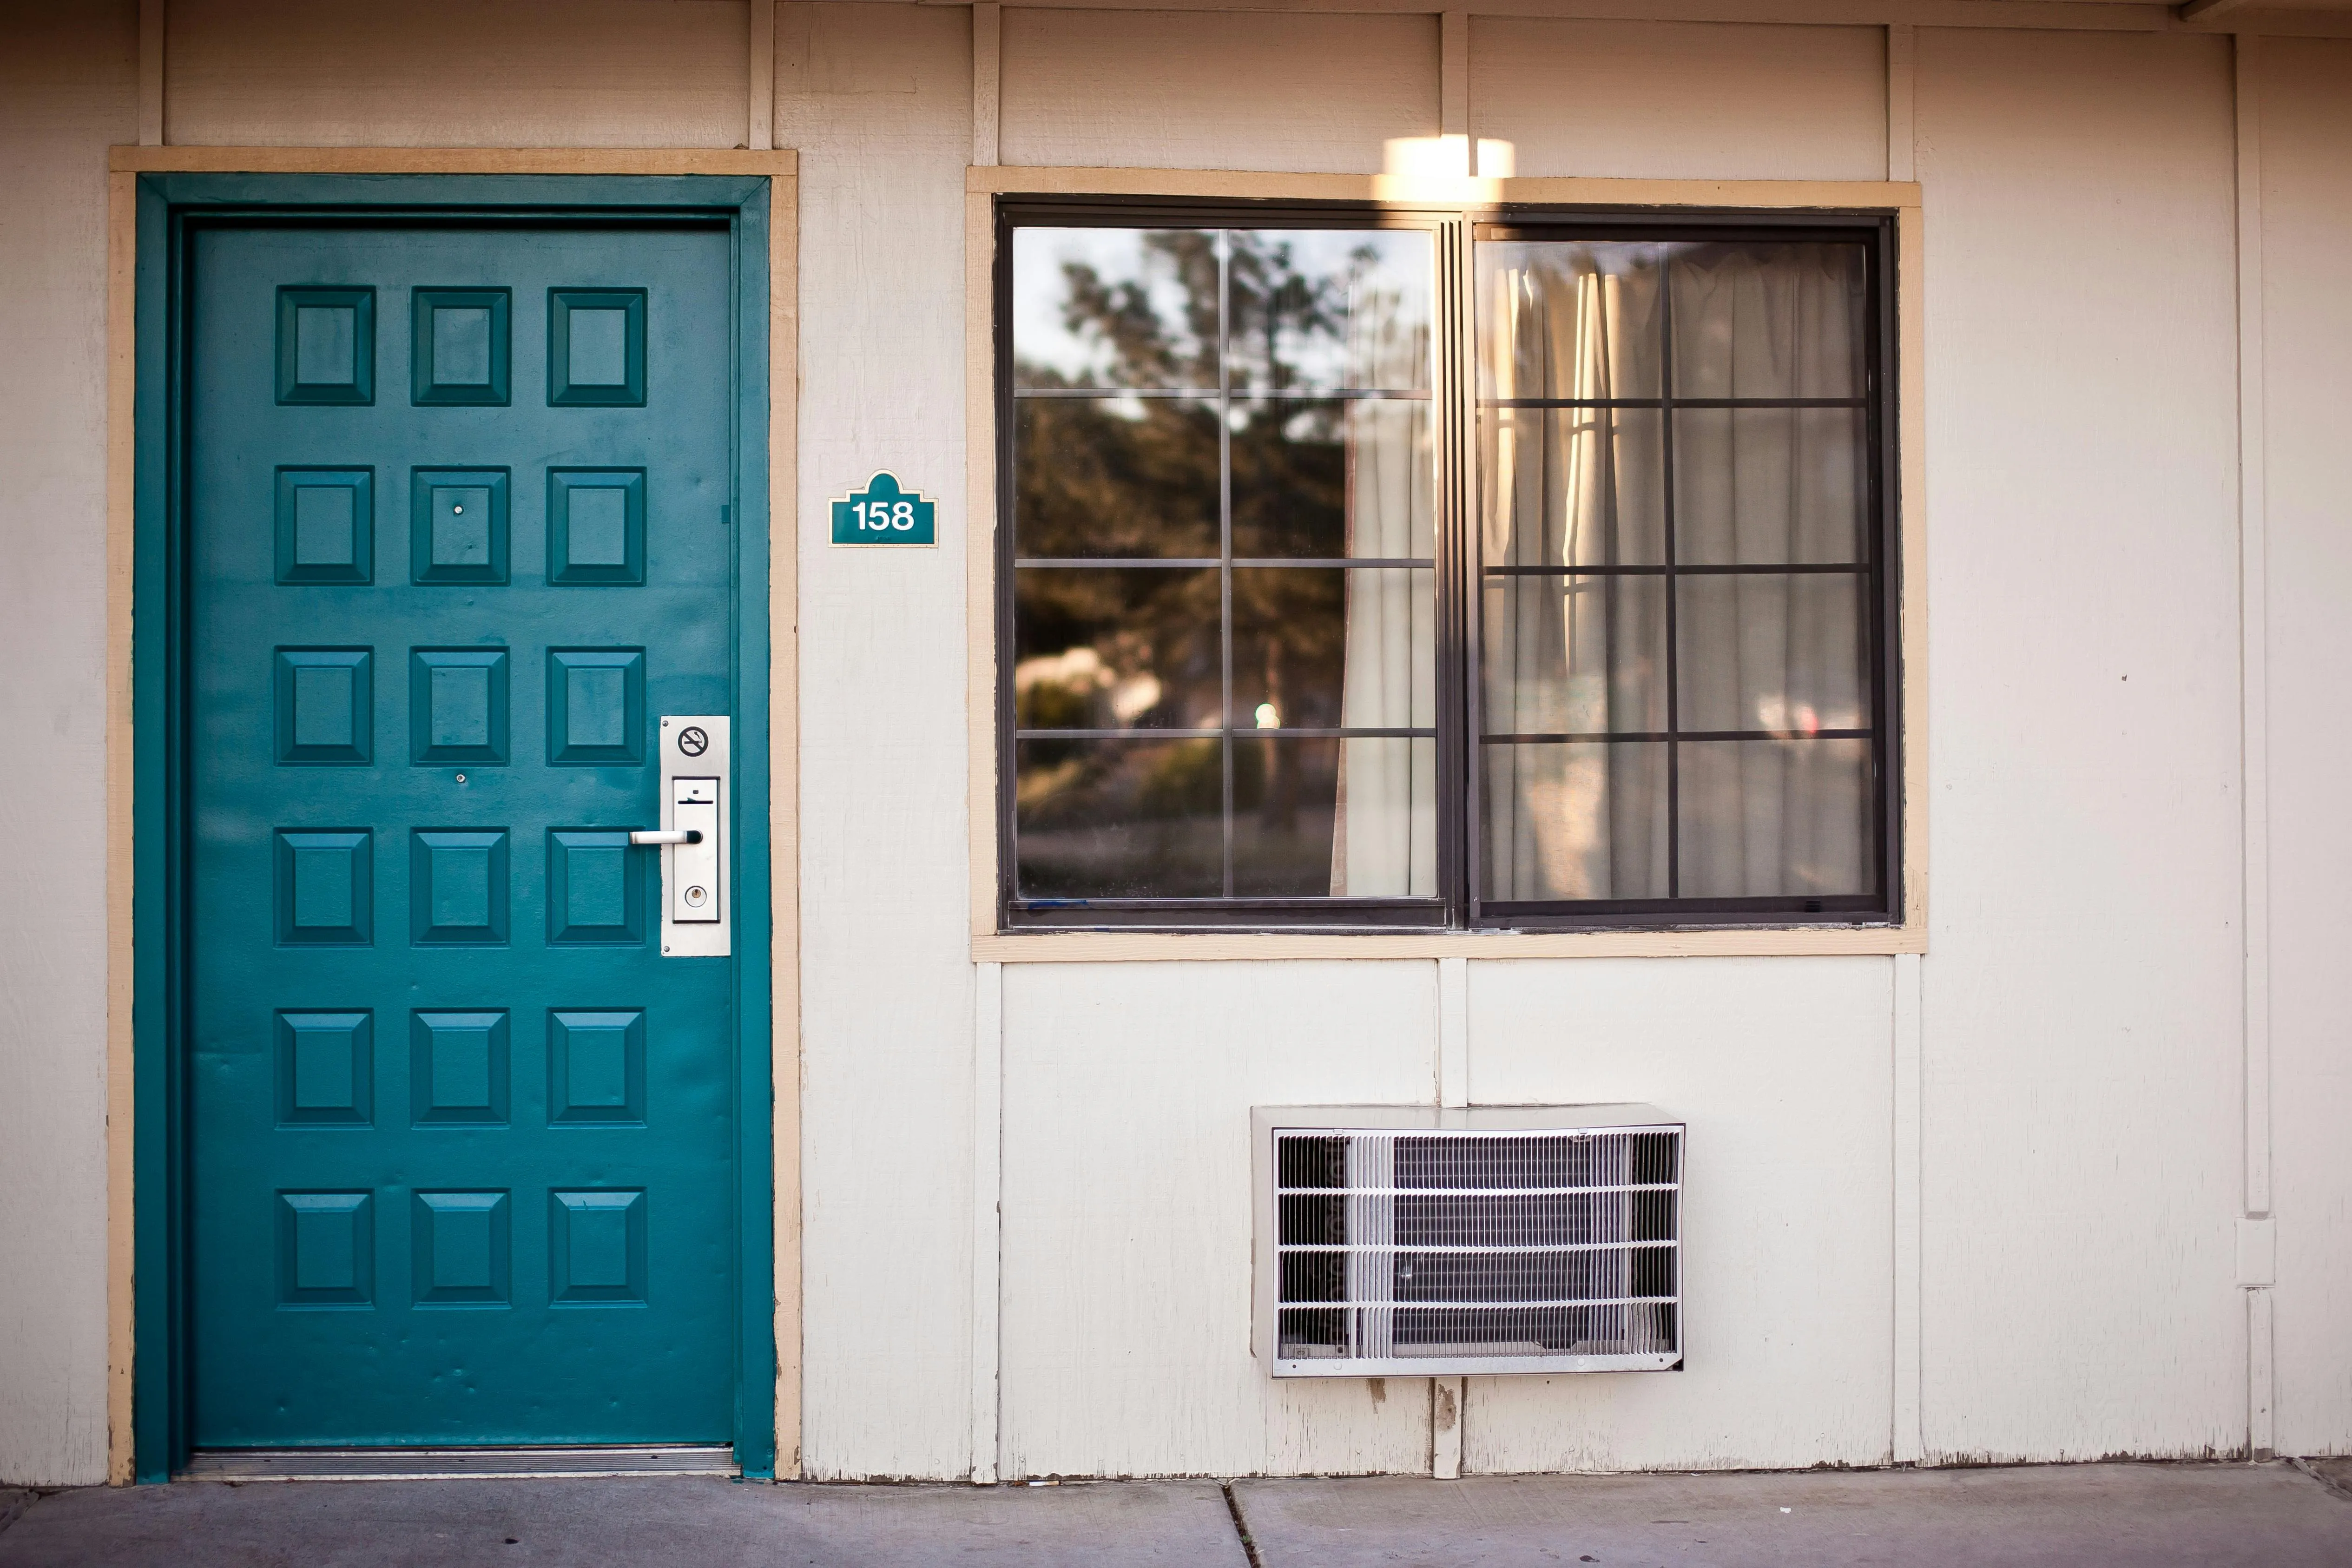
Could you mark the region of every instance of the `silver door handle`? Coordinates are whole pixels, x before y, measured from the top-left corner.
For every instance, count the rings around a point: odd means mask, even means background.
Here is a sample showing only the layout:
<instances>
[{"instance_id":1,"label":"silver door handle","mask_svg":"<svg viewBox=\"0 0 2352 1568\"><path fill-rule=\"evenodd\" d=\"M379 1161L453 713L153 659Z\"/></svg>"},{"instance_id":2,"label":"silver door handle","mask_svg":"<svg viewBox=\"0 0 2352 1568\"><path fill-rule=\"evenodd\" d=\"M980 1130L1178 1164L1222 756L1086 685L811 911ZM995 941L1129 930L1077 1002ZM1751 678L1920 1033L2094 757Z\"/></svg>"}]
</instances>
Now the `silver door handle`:
<instances>
[{"instance_id":1,"label":"silver door handle","mask_svg":"<svg viewBox=\"0 0 2352 1568\"><path fill-rule=\"evenodd\" d=\"M699 830L631 830L629 837L632 845L644 846L665 846L699 844L703 838Z\"/></svg>"}]
</instances>

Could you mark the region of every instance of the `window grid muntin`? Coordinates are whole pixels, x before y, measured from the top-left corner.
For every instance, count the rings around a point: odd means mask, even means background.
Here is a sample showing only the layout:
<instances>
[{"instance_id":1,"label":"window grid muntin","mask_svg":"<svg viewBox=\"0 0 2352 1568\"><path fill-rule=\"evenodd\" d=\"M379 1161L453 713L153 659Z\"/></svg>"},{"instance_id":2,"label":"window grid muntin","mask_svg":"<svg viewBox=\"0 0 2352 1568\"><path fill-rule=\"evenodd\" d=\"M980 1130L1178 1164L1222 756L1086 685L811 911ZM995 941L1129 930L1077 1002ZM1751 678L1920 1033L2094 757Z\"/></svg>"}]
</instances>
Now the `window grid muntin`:
<instances>
[{"instance_id":1,"label":"window grid muntin","mask_svg":"<svg viewBox=\"0 0 2352 1568\"><path fill-rule=\"evenodd\" d=\"M1791 914L1899 918L1901 865L1899 758L1892 754L1900 683L1900 648L1895 645L1898 541L1893 500L1894 462L1891 219L1869 216L1792 214L1763 220L1751 214L1507 214L1497 212L1475 225L1465 302L1471 323L1465 336L1475 487L1466 502L1469 620L1465 637L1468 720L1464 768L1468 926L1535 930L1636 923L1689 927L1782 922L1760 918ZM1661 248L1659 396L1629 398L1491 398L1483 394L1484 280L1474 256L1476 245L1517 240L1651 243L1858 244L1865 258L1860 395L1847 398L1676 398L1670 255ZM1494 899L1486 895L1493 870L1486 832L1486 759L1488 746L1552 741L1552 735L1487 734L1484 716L1486 638L1483 584L1513 576L1563 577L1664 574L1667 733L1559 736L1561 742L1664 741L1668 746L1666 822L1670 896L1663 899L1557 900ZM1685 741L1784 739L1869 741L1870 890L1860 894L1681 897L1680 744ZM1686 565L1679 563L1673 413L1681 408L1842 407L1864 410L1866 474L1861 558L1853 563ZM1680 726L1679 577L1701 575L1780 575L1808 573L1854 575L1866 591L1863 667L1870 676L1869 729L1793 735L1784 731L1685 732ZM1490 410L1513 407L1658 408L1664 562L1655 565L1489 566L1484 562L1484 474Z\"/></svg>"},{"instance_id":2,"label":"window grid muntin","mask_svg":"<svg viewBox=\"0 0 2352 1568\"><path fill-rule=\"evenodd\" d=\"M1362 208L1300 204L1271 214L1184 203L1174 209L1116 202L1073 205L999 201L995 299L999 425L999 908L1004 917L1045 916L1030 926L1067 924L1050 916L1074 909L1113 915L1160 910L1212 918L1184 924L1222 923L1215 915L1286 914L1275 923L1290 930L1356 915L1355 925L1451 925L1459 908L1459 849L1449 849L1460 789L1450 690L1460 684L1445 616L1447 516L1443 386L1451 356L1447 322L1449 236L1444 222ZM1203 570L1220 570L1221 727L1214 729L1034 730L1019 726L1013 712L1019 573L1046 569ZM1214 387L1024 387L1014 373L1013 232L1020 227L1085 227L1160 230L1187 228L1217 234L1219 384ZM1023 742L1100 740L1172 741L1213 738L1220 742L1223 892L1217 898L1029 897L1020 889L1017 746ZM1130 398L1215 400L1219 432L1219 557L1034 557L1020 554L1015 505L1019 456L1012 411L1019 402L1045 399L1114 402ZM1437 748L1433 829L1437 841L1437 884L1433 895L1269 897L1234 892L1234 760L1237 742L1258 740L1396 739L1428 742ZM1430 725L1414 727L1241 726L1234 712L1233 573L1254 568L1421 570L1430 574L1436 707ZM1233 364L1232 234L1336 230L1422 232L1430 241L1430 382L1428 388L1235 388ZM1436 551L1429 557L1235 557L1233 552L1234 409L1260 403L1418 402L1431 407L1429 489Z\"/></svg>"}]
</instances>

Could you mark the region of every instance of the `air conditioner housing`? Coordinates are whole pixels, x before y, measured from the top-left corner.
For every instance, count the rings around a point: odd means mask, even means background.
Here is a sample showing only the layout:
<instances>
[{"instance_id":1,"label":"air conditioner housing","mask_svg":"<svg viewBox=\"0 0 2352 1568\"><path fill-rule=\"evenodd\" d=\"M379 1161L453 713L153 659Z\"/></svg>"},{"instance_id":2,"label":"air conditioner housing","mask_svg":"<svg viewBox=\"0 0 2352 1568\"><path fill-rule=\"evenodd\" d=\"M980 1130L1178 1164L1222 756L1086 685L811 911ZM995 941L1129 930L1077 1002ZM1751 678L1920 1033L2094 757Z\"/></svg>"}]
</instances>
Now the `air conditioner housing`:
<instances>
[{"instance_id":1,"label":"air conditioner housing","mask_svg":"<svg viewBox=\"0 0 2352 1568\"><path fill-rule=\"evenodd\" d=\"M1276 1376L1371 1376L1679 1369L1682 1361L1681 1212L1685 1126L1645 1104L1554 1107L1293 1107L1254 1110L1255 1355Z\"/></svg>"}]
</instances>

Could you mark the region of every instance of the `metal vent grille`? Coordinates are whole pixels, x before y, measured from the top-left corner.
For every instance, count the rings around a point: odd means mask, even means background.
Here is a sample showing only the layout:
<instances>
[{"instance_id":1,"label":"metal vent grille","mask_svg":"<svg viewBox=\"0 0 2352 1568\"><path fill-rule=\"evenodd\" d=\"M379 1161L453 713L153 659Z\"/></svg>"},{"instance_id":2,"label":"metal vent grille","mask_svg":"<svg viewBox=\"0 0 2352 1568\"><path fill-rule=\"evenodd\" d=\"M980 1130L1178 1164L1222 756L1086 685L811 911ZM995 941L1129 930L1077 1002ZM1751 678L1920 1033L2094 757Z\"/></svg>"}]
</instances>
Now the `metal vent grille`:
<instances>
[{"instance_id":1,"label":"metal vent grille","mask_svg":"<svg viewBox=\"0 0 2352 1568\"><path fill-rule=\"evenodd\" d=\"M1681 1360L1679 1226L1683 1129L1676 1125L1583 1128L1273 1128L1275 1371L1286 1374L1663 1369Z\"/></svg>"}]
</instances>

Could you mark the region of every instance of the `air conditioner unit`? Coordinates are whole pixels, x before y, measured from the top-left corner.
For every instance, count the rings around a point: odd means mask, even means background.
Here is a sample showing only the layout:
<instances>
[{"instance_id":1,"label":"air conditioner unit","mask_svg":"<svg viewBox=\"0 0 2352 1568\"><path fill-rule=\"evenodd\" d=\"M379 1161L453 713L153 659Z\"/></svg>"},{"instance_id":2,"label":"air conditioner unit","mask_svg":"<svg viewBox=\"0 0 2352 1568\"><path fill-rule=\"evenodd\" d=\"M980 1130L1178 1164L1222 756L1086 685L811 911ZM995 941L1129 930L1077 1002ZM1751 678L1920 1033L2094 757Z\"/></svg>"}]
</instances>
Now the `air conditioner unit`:
<instances>
[{"instance_id":1,"label":"air conditioner unit","mask_svg":"<svg viewBox=\"0 0 2352 1568\"><path fill-rule=\"evenodd\" d=\"M1680 1210L1685 1128L1648 1105L1544 1108L1314 1107L1254 1110L1254 1172L1256 1198L1255 1352L1275 1376L1370 1376L1678 1369L1682 1359Z\"/></svg>"}]
</instances>

